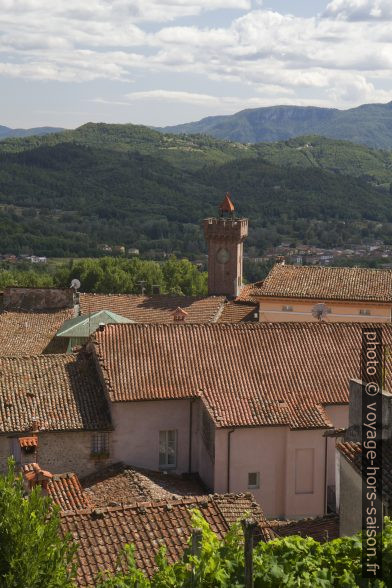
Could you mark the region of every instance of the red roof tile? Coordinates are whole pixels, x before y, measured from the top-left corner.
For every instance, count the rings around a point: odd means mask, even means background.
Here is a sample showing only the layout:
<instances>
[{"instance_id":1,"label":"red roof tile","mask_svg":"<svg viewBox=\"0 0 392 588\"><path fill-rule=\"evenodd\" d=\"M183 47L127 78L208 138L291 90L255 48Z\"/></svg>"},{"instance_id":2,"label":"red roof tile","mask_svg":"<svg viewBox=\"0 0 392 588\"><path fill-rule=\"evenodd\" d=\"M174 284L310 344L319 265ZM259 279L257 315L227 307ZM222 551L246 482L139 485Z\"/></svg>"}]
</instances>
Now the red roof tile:
<instances>
[{"instance_id":1,"label":"red roof tile","mask_svg":"<svg viewBox=\"0 0 392 588\"><path fill-rule=\"evenodd\" d=\"M0 313L0 356L13 356L34 355L44 353L61 353L66 351L67 341L55 339L56 333L65 320L73 317L74 311L70 309L51 312L6 312Z\"/></svg>"},{"instance_id":2,"label":"red roof tile","mask_svg":"<svg viewBox=\"0 0 392 588\"><path fill-rule=\"evenodd\" d=\"M187 313L186 322L193 323L214 322L218 318L226 297L220 296L199 297L162 295L152 296L144 296L125 294L98 294L80 293L80 309L82 314L102 310L109 310L134 321L146 323L162 323L173 322L173 312L179 307Z\"/></svg>"},{"instance_id":3,"label":"red roof tile","mask_svg":"<svg viewBox=\"0 0 392 588\"><path fill-rule=\"evenodd\" d=\"M321 517L304 519L273 527L277 534L282 537L286 536L299 535L303 537L311 537L321 543L335 539L339 537L339 516L335 514L332 514Z\"/></svg>"},{"instance_id":4,"label":"red roof tile","mask_svg":"<svg viewBox=\"0 0 392 588\"><path fill-rule=\"evenodd\" d=\"M111 325L95 335L95 348L111 400L115 402L194 397L201 396L218 427L243 426L288 425L293 428L331 427L323 405L348 403L348 379L360 377L361 335L363 325L356 323L241 323L236 325L226 324L202 325L139 325L135 324ZM392 325L386 323L383 327L384 343L392 344Z\"/></svg>"},{"instance_id":5,"label":"red roof tile","mask_svg":"<svg viewBox=\"0 0 392 588\"><path fill-rule=\"evenodd\" d=\"M58 506L63 510L73 510L89 508L93 506L87 493L85 493L80 483L78 476L74 473L53 474L43 471L37 463L31 463L23 465L23 474L25 479L28 483L30 489L38 484L42 484L42 480L46 478L45 489L47 493Z\"/></svg>"},{"instance_id":6,"label":"red roof tile","mask_svg":"<svg viewBox=\"0 0 392 588\"><path fill-rule=\"evenodd\" d=\"M54 502L63 510L72 510L85 509L93 506L88 495L88 494L84 492L78 477L75 473L66 473L62 474L54 474L47 488L47 492Z\"/></svg>"},{"instance_id":7,"label":"red roof tile","mask_svg":"<svg viewBox=\"0 0 392 588\"><path fill-rule=\"evenodd\" d=\"M30 447L37 447L38 445L38 437L36 436L25 436L27 437L22 437L18 438L18 441L21 448Z\"/></svg>"},{"instance_id":8,"label":"red roof tile","mask_svg":"<svg viewBox=\"0 0 392 588\"><path fill-rule=\"evenodd\" d=\"M258 322L259 303L246 302L234 301L228 301L224 306L222 313L219 318L218 322L230 323L249 322Z\"/></svg>"},{"instance_id":9,"label":"red roof tile","mask_svg":"<svg viewBox=\"0 0 392 588\"><path fill-rule=\"evenodd\" d=\"M24 357L0 357L0 432L23 432L31 431L34 423L38 420L40 430L52 431L75 430L94 430L111 428L109 412L104 393L91 357L82 354L78 356L61 354Z\"/></svg>"},{"instance_id":10,"label":"red roof tile","mask_svg":"<svg viewBox=\"0 0 392 588\"><path fill-rule=\"evenodd\" d=\"M120 464L113 464L102 470L83 478L82 482L85 489L95 506L99 507L133 503L143 501L151 501L175 499L184 496L206 495L205 488L198 479L193 478L187 479L182 476L127 466Z\"/></svg>"},{"instance_id":11,"label":"red roof tile","mask_svg":"<svg viewBox=\"0 0 392 588\"><path fill-rule=\"evenodd\" d=\"M251 286L242 292L240 298L279 297L307 298L325 300L344 300L359 301L392 302L392 270L386 269L376 269L353 267L298 266L282 264L276 264L272 269L263 283Z\"/></svg>"},{"instance_id":12,"label":"red roof tile","mask_svg":"<svg viewBox=\"0 0 392 588\"><path fill-rule=\"evenodd\" d=\"M79 544L78 559L78 585L83 586L95 586L95 579L98 572L104 569L113 571L120 551L126 543L135 545L136 565L151 576L156 568L155 556L162 544L166 544L169 563L176 561L183 553L192 531L190 508L198 508L211 526L212 530L221 538L226 534L231 523L237 518L237 513L241 517L249 511L259 523L259 531L266 540L274 536L263 516L260 506L255 503L253 497L249 495L231 495L200 497L191 497L173 501L146 502L124 507L111 507L95 511L89 510L63 514L61 520L63 533L70 532Z\"/></svg>"}]
</instances>

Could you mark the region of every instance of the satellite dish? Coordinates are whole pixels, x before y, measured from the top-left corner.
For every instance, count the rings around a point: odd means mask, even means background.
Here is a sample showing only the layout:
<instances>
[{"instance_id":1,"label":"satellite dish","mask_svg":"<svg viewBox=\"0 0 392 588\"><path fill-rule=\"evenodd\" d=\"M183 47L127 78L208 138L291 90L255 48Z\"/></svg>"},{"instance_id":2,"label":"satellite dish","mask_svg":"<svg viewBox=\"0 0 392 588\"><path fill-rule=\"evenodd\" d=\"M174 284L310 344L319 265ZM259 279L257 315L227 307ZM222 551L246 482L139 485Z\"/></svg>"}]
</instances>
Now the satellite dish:
<instances>
[{"instance_id":1,"label":"satellite dish","mask_svg":"<svg viewBox=\"0 0 392 588\"><path fill-rule=\"evenodd\" d=\"M79 280L77 279L72 279L70 287L76 290L78 290L80 288L81 284Z\"/></svg>"},{"instance_id":2,"label":"satellite dish","mask_svg":"<svg viewBox=\"0 0 392 588\"><path fill-rule=\"evenodd\" d=\"M320 321L324 320L328 312L327 307L324 303L317 303L312 309L312 313L313 317Z\"/></svg>"}]
</instances>

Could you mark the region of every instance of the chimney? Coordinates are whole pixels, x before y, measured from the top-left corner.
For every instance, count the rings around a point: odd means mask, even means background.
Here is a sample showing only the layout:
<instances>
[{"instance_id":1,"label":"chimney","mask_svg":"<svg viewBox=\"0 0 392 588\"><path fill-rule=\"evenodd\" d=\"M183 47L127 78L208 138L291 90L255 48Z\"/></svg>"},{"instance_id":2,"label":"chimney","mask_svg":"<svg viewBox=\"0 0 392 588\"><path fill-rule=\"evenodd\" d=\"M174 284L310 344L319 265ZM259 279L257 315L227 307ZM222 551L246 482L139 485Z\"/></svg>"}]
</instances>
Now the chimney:
<instances>
[{"instance_id":1,"label":"chimney","mask_svg":"<svg viewBox=\"0 0 392 588\"><path fill-rule=\"evenodd\" d=\"M177 308L173 313L173 320L176 322L184 322L186 317L188 314L186 311L179 307L177 307Z\"/></svg>"}]
</instances>

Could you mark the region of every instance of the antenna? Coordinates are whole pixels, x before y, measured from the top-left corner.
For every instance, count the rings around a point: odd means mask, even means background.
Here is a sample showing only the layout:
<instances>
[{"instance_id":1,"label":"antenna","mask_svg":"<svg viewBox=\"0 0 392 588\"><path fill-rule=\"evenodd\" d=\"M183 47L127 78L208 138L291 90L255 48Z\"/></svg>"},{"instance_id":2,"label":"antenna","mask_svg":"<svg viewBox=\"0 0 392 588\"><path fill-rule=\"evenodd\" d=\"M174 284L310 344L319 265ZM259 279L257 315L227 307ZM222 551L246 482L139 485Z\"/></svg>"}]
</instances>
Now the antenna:
<instances>
[{"instance_id":1,"label":"antenna","mask_svg":"<svg viewBox=\"0 0 392 588\"><path fill-rule=\"evenodd\" d=\"M70 287L71 288L75 289L76 292L80 287L81 285L81 283L78 279L74 278L76 279L72 279Z\"/></svg>"},{"instance_id":2,"label":"antenna","mask_svg":"<svg viewBox=\"0 0 392 588\"><path fill-rule=\"evenodd\" d=\"M326 316L328 312L328 310L325 304L323 303L317 303L312 309L312 316L321 322L322 321L323 321Z\"/></svg>"},{"instance_id":3,"label":"antenna","mask_svg":"<svg viewBox=\"0 0 392 588\"><path fill-rule=\"evenodd\" d=\"M141 290L141 294L144 295L145 293L145 286L147 282L145 281L147 280L139 280L141 281L137 282L137 285L140 286Z\"/></svg>"}]
</instances>

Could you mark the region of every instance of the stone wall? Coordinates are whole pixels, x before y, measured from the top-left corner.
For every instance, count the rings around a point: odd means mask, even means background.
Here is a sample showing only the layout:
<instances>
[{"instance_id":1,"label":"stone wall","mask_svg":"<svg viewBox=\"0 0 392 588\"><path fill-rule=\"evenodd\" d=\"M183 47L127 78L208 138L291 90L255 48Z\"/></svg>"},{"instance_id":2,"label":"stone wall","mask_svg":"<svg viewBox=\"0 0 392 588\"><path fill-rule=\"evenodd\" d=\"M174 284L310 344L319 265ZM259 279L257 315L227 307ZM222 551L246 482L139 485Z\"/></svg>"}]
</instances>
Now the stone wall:
<instances>
[{"instance_id":1,"label":"stone wall","mask_svg":"<svg viewBox=\"0 0 392 588\"><path fill-rule=\"evenodd\" d=\"M45 311L56 310L74 307L74 290L69 288L65 289L55 288L35 288L9 287L4 290L3 299L3 305L2 310L15 311L15 310L34 311Z\"/></svg>"},{"instance_id":2,"label":"stone wall","mask_svg":"<svg viewBox=\"0 0 392 588\"><path fill-rule=\"evenodd\" d=\"M36 459L42 468L53 473L75 472L80 477L93 473L109 464L113 462L111 447L111 433L109 433L109 454L108 458L95 459L91 457L92 440L93 432L63 432L59 433L47 432L38 432L38 450L35 457L34 454L24 457L21 453L18 447L17 438L4 435L0 436L0 471L5 471L8 457L13 454L18 464L24 463L28 463Z\"/></svg>"}]
</instances>

